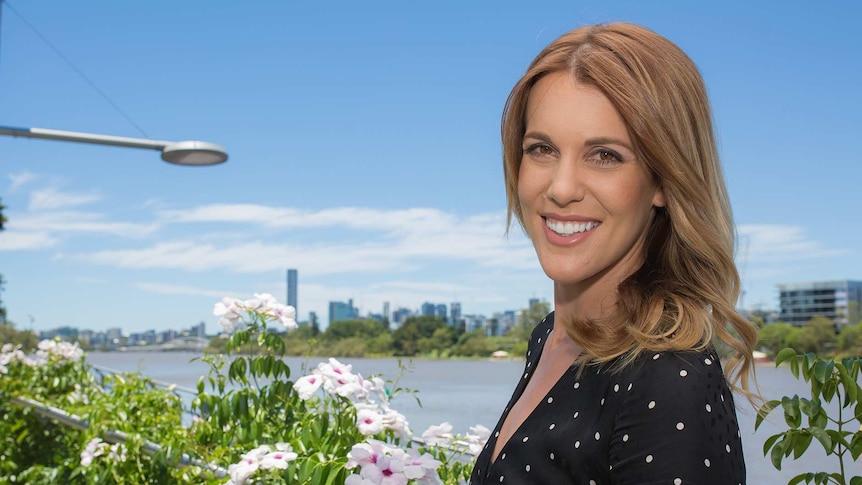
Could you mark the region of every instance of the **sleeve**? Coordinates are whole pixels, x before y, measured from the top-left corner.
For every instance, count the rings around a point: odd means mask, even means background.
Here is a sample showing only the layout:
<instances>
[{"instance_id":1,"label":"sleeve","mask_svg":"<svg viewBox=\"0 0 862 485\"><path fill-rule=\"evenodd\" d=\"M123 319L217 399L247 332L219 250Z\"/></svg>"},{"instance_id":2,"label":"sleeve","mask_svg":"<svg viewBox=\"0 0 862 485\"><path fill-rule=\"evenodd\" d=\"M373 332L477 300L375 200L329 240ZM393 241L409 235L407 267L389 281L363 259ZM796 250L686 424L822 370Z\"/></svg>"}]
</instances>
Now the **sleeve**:
<instances>
[{"instance_id":1,"label":"sleeve","mask_svg":"<svg viewBox=\"0 0 862 485\"><path fill-rule=\"evenodd\" d=\"M660 353L644 356L633 380L634 385L616 419L609 452L613 483L621 485L673 484L678 485L729 485L745 483L745 469L741 442L732 395L725 380L719 360L713 351L699 352Z\"/></svg>"}]
</instances>

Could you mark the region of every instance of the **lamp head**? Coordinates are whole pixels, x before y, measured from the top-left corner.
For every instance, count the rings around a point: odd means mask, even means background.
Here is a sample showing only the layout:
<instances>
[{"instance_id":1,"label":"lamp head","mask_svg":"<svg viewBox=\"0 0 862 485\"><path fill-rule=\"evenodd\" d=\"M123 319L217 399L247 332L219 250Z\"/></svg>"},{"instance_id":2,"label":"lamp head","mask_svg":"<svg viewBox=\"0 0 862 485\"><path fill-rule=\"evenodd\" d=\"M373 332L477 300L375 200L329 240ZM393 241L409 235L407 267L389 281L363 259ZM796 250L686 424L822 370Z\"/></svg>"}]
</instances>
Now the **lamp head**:
<instances>
[{"instance_id":1,"label":"lamp head","mask_svg":"<svg viewBox=\"0 0 862 485\"><path fill-rule=\"evenodd\" d=\"M166 145L162 150L162 159L167 162L180 165L199 166L213 165L225 162L229 158L223 147L212 143L199 141L181 141Z\"/></svg>"}]
</instances>

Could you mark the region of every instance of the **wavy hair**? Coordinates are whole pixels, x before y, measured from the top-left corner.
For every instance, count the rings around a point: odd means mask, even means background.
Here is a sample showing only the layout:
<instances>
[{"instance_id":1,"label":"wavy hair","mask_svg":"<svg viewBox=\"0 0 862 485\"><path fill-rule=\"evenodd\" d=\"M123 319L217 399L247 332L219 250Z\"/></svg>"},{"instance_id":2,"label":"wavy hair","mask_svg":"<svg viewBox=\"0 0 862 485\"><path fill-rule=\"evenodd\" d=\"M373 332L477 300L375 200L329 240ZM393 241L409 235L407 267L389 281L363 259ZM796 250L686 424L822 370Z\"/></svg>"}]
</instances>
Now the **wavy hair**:
<instances>
[{"instance_id":1,"label":"wavy hair","mask_svg":"<svg viewBox=\"0 0 862 485\"><path fill-rule=\"evenodd\" d=\"M568 32L547 46L534 60L508 96L502 120L503 163L508 204L508 227L514 214L523 228L522 214L518 196L518 180L527 115L526 108L531 89L545 74L568 71L578 83L596 87L611 101L627 126L636 156L652 171L663 191L667 206L657 209L646 238L644 265L619 285L616 312L599 320L561 322L571 338L585 350L580 360L600 363L619 358L620 366L628 365L646 351L701 350L717 339L731 347L735 354L727 364L728 384L752 399L748 378L753 375L753 351L757 336L757 328L734 309L740 290L740 278L734 262L735 235L730 206L713 133L712 118L704 82L694 62L673 42L643 27L625 22L584 27Z\"/></svg>"}]
</instances>

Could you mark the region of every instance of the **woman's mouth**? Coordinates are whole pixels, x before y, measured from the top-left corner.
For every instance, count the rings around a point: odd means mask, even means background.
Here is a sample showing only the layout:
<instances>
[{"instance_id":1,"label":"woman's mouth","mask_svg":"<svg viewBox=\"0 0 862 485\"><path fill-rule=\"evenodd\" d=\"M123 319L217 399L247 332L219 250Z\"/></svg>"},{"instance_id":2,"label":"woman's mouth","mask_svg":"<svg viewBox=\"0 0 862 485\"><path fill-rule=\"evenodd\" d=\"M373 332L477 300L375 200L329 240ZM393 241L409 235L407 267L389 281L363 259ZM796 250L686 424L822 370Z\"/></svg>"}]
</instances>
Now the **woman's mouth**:
<instances>
[{"instance_id":1,"label":"woman's mouth","mask_svg":"<svg viewBox=\"0 0 862 485\"><path fill-rule=\"evenodd\" d=\"M546 226L553 232L561 236L570 236L577 233L581 233L589 231L599 226L602 222L594 221L581 222L561 221L554 220L546 217L545 222Z\"/></svg>"}]
</instances>

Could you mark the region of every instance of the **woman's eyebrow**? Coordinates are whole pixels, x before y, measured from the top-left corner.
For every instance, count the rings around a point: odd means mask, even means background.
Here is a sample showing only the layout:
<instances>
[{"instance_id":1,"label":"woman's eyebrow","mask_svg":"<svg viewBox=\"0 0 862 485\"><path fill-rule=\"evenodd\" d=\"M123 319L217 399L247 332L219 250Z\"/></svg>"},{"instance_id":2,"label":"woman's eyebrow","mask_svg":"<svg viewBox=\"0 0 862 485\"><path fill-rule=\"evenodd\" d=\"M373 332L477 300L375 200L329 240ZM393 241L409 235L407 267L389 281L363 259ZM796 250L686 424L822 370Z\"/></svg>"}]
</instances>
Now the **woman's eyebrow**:
<instances>
[{"instance_id":1,"label":"woman's eyebrow","mask_svg":"<svg viewBox=\"0 0 862 485\"><path fill-rule=\"evenodd\" d=\"M522 139L532 138L541 140L546 141L550 141L551 137L543 132L535 131L526 132Z\"/></svg>"},{"instance_id":2,"label":"woman's eyebrow","mask_svg":"<svg viewBox=\"0 0 862 485\"><path fill-rule=\"evenodd\" d=\"M621 139L609 137L598 137L592 138L586 140L585 145L618 145L623 147L629 150L629 151L633 151L633 149L629 143Z\"/></svg>"}]
</instances>

